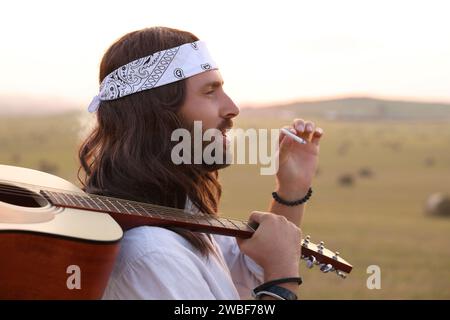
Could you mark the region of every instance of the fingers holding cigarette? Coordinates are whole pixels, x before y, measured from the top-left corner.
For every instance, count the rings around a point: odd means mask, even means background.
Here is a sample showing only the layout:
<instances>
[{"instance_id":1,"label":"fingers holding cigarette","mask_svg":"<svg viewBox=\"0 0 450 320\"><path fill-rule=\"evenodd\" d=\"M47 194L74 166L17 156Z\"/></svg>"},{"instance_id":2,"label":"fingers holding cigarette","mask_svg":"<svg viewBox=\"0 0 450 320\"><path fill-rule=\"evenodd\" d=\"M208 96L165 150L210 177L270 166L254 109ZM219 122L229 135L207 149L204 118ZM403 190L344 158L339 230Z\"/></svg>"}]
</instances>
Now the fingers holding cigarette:
<instances>
[{"instance_id":1,"label":"fingers holding cigarette","mask_svg":"<svg viewBox=\"0 0 450 320\"><path fill-rule=\"evenodd\" d=\"M321 137L322 137L324 132L322 128L316 127L315 123L311 121L306 121L302 119L295 119L293 124L293 128L286 126L281 129L282 133L290 137L297 142L303 144L310 142L318 145ZM281 134L279 139L282 139Z\"/></svg>"},{"instance_id":2,"label":"fingers holding cigarette","mask_svg":"<svg viewBox=\"0 0 450 320\"><path fill-rule=\"evenodd\" d=\"M302 144L306 144L307 142L306 140L296 135L290 131L290 130L286 128L282 128L281 131L286 135L290 137L296 141L297 142Z\"/></svg>"}]
</instances>

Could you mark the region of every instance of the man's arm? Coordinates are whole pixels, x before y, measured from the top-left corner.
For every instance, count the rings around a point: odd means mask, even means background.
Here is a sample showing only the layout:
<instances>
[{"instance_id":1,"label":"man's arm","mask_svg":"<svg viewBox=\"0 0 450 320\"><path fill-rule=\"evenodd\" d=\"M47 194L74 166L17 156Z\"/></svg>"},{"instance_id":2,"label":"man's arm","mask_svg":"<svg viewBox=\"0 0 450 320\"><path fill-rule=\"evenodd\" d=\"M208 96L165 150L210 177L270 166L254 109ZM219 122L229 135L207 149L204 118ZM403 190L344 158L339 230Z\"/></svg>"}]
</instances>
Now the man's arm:
<instances>
[{"instance_id":1,"label":"man's arm","mask_svg":"<svg viewBox=\"0 0 450 320\"><path fill-rule=\"evenodd\" d=\"M280 133L279 160L279 165L276 177L276 191L281 198L288 201L293 201L301 199L305 197L310 187L318 165L319 143L323 133L322 128L317 128L313 122L301 119L297 119L293 122L293 126L287 128L293 133L309 142L305 144L299 143L287 135ZM298 226L301 224L305 209L306 204L291 206L284 205L272 199L269 206L269 211L286 217L290 221Z\"/></svg>"},{"instance_id":2,"label":"man's arm","mask_svg":"<svg viewBox=\"0 0 450 320\"><path fill-rule=\"evenodd\" d=\"M279 203L272 199L269 206L269 212L275 213L286 217L290 221L296 225L300 227L302 220L305 209L306 203L301 205L293 206L287 206ZM308 188L299 188L299 190L283 190L278 187L276 191L281 198L290 201L294 201L302 198L308 193Z\"/></svg>"}]
</instances>

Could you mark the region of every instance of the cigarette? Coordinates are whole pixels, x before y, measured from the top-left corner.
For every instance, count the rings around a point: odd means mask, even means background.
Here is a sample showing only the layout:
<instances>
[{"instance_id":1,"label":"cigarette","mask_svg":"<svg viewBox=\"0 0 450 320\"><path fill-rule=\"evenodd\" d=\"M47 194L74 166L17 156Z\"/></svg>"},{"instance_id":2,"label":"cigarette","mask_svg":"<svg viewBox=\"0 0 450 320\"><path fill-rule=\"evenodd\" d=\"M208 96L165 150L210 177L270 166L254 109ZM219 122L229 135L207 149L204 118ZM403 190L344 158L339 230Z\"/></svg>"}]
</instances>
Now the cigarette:
<instances>
[{"instance_id":1,"label":"cigarette","mask_svg":"<svg viewBox=\"0 0 450 320\"><path fill-rule=\"evenodd\" d=\"M289 130L285 128L281 128L281 131L287 135L291 137L296 141L302 144L306 144L307 142L307 141L298 136L294 134Z\"/></svg>"}]
</instances>

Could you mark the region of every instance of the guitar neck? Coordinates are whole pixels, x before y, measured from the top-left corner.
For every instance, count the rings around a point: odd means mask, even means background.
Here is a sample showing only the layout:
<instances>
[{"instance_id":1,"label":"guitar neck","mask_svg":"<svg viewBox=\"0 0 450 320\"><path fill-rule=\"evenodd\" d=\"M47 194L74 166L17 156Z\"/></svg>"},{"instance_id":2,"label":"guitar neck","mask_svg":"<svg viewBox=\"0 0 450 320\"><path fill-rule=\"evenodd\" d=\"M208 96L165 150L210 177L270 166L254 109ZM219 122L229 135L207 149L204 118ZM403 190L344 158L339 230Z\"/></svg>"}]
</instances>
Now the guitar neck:
<instances>
[{"instance_id":1,"label":"guitar neck","mask_svg":"<svg viewBox=\"0 0 450 320\"><path fill-rule=\"evenodd\" d=\"M213 216L200 213L196 213L180 209L114 198L89 194L78 194L41 190L41 194L54 206L86 210L98 212L102 212L110 214L123 229L127 230L135 227L147 225L165 227L177 227L193 231L219 234L244 238L249 238L255 231L248 223L239 220Z\"/></svg>"},{"instance_id":2,"label":"guitar neck","mask_svg":"<svg viewBox=\"0 0 450 320\"><path fill-rule=\"evenodd\" d=\"M176 227L193 231L232 236L242 238L250 238L255 231L256 226L252 226L242 220L231 219L187 211L181 209L162 206L90 194L78 194L55 191L41 190L40 193L54 206L86 210L107 213L125 230L140 226L145 226ZM304 239L302 242L302 256L307 258L312 256L318 263L329 264L333 266L337 269L348 273L353 269L351 265L341 258L336 256L334 257L332 252L309 241Z\"/></svg>"}]
</instances>

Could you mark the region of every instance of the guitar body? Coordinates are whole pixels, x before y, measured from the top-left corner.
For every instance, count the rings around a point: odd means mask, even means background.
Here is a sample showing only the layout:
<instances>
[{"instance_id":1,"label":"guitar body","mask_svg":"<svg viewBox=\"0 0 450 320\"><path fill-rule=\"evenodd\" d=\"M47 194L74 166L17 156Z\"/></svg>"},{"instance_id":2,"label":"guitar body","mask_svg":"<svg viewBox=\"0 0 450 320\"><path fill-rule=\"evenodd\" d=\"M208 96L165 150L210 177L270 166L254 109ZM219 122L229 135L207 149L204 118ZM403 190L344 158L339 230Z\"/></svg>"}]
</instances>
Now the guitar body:
<instances>
[{"instance_id":1,"label":"guitar body","mask_svg":"<svg viewBox=\"0 0 450 320\"><path fill-rule=\"evenodd\" d=\"M44 198L34 186L38 185L50 189L58 189L83 194L82 190L69 182L53 175L34 170L12 166L0 165L0 251L2 255L0 262L0 299L98 299L102 296L118 253L120 240L123 235L122 229L109 214L54 206Z\"/></svg>"}]
</instances>

